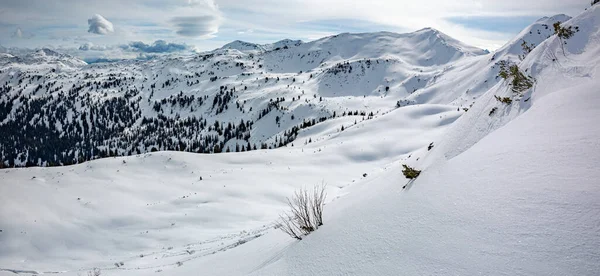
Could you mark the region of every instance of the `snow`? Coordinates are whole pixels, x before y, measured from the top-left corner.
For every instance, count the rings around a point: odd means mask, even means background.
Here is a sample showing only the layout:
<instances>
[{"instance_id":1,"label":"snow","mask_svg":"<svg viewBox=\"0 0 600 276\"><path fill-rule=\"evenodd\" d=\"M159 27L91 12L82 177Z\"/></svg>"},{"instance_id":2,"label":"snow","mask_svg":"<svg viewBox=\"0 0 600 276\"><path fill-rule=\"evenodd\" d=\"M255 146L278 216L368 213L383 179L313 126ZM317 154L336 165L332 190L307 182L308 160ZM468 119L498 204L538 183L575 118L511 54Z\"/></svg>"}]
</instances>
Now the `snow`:
<instances>
[{"instance_id":1,"label":"snow","mask_svg":"<svg viewBox=\"0 0 600 276\"><path fill-rule=\"evenodd\" d=\"M150 136L141 134L146 126L143 119L172 120L180 123L191 118L206 120L208 127L218 121L225 126L230 123L237 125L243 120L253 123L246 139L217 137L215 143L221 142L232 151L237 146L268 144L269 148L278 147L274 140L283 138L285 132L307 120L329 118L353 111L380 116L396 108L398 101L403 106L423 104L436 104L465 108L498 81L486 51L465 45L434 29L424 29L413 33L399 34L386 32L353 34L346 33L309 42L283 40L273 44L259 45L236 41L214 51L188 56L167 56L147 61L130 61L85 65L77 59L45 49L20 57L0 60L5 62L0 71L0 81L12 89L0 96L0 103L12 108L0 120L0 125L14 123L24 128L24 123L18 120L28 116L26 106L37 100L45 103L27 123L55 136L70 136L69 130L84 128L91 125L91 129L111 129L116 125L125 127L126 131L109 131L95 136L85 132L80 135L91 140L95 151L77 149L86 154L86 160L99 158L101 149L121 155L150 152L153 147L162 150L177 150L172 146L162 145ZM5 166L16 166L79 163L78 158L71 155L68 148L60 148L51 153L30 153L25 144L19 143L12 149L0 149ZM187 145L186 150L195 152L215 149L204 137L222 136L207 127L194 133L160 138ZM119 99L126 108L110 112L119 114L108 117L98 110L115 108L110 102ZM204 105L195 100L184 104L167 101L190 96L204 99ZM223 90L232 93L230 100L211 104ZM261 112L269 107L269 103L279 98L285 99L263 117ZM360 122L368 118L361 115L347 120ZM281 117L281 123L275 124L275 117ZM12 132L8 136L24 136ZM64 156L58 160L51 156ZM203 148L191 146L202 144ZM67 115L58 115L59 110Z\"/></svg>"},{"instance_id":2,"label":"snow","mask_svg":"<svg viewBox=\"0 0 600 276\"><path fill-rule=\"evenodd\" d=\"M357 124L340 133L334 132L327 141L315 141L307 146L289 147L278 150L216 155L203 155L174 152L154 153L132 157L103 159L74 166L55 168L8 169L1 172L11 181L3 183L0 201L6 203L19 198L17 203L4 205L0 215L1 221L19 220L3 227L4 251L2 263L37 269L34 264L42 261L47 262L46 270L71 270L81 266L112 266L113 262L124 261L131 266L149 266L138 255L150 255L157 250L163 255L169 253L168 247L175 247L174 257L158 263L181 261L181 253L189 249L197 252L219 250L231 243L261 235L273 226L274 219L285 207L285 197L300 187L323 183L328 184L331 199L344 192L344 187L361 178L363 173L371 173L400 155L425 146L428 142L441 134L444 127L457 118L461 113L444 106L413 106L394 111L395 116L385 116L371 120L369 124ZM377 137L371 137L373 132L390 125L404 125ZM77 265L65 267L61 260L74 257ZM208 240L218 240L208 248L202 248ZM397 144L397 137L406 137L405 143ZM302 176L290 180L290 175ZM338 126L340 122L332 122L332 126ZM348 175L348 169L356 172Z\"/></svg>"},{"instance_id":3,"label":"snow","mask_svg":"<svg viewBox=\"0 0 600 276\"><path fill-rule=\"evenodd\" d=\"M600 269L600 254L597 250L600 246L600 188L597 181L600 174L596 167L600 158L596 153L600 152L600 146L597 142L600 132L594 121L600 110L597 106L599 95L591 89L598 85L588 85L558 92L541 100L529 111L497 131L484 138L471 148L455 158L428 168L426 172L406 190L402 190L404 180L397 166L355 191L347 195L343 202L328 209L327 224L305 239L286 250L283 255L255 275L362 275L369 274L444 275L453 274L512 275L595 275Z\"/></svg>"},{"instance_id":4,"label":"snow","mask_svg":"<svg viewBox=\"0 0 600 276\"><path fill-rule=\"evenodd\" d=\"M271 150L206 155L177 152L158 152L126 157L101 159L67 167L3 169L0 174L0 275L55 273L81 276L96 267L105 275L535 275L597 275L600 270L600 169L600 128L596 120L600 115L599 45L600 6L596 6L571 19L563 15L539 20L494 54L479 52L429 28L409 35L387 34L343 34L308 43L283 41L294 48L337 47L333 40L363 41L330 56L356 63L367 54L377 61L377 49L365 51L371 40L408 39L425 36L458 50L444 65L429 64L424 56L437 54L449 48L421 49L410 62L423 67L417 71L398 65L370 68L385 78L401 75L392 85L391 98L362 97L354 91L326 89L320 95L341 101L304 105L297 102L287 103L297 117L319 116L319 108L338 106L337 110L375 110L374 118L362 121L353 116L334 118L300 131L293 145ZM285 198L298 188L327 183L324 225L298 242L274 228L277 217L285 208ZM532 30L556 19L565 19L564 25L579 26L580 30L565 46L565 55L557 37L540 38L536 48L521 61L515 47ZM498 60L510 59L536 80L534 86L518 96L513 93L504 81L496 80ZM280 85L264 85L243 95L252 101L266 101L259 93L280 93ZM408 182L401 173L402 163L423 170L418 179ZM264 63L283 74L298 72L268 63L268 56L281 54L258 44L266 54ZM327 80L322 76L310 80L302 87L313 92ZM279 131L271 126L256 126L267 139ZM405 87L423 85L416 93L393 89L401 84ZM232 43L230 51L244 52L241 41ZM511 97L512 104L499 103L494 96ZM399 98L412 104L392 109ZM173 62L172 70L187 70ZM297 69L312 63L295 63ZM359 76L348 81L365 81Z\"/></svg>"},{"instance_id":5,"label":"snow","mask_svg":"<svg viewBox=\"0 0 600 276\"><path fill-rule=\"evenodd\" d=\"M538 20L526 28L508 43L496 51L496 55L511 55L513 59L517 59L518 55L522 55L523 51L521 45L524 41L529 45L533 44L536 46L544 41L554 34L553 24L556 22L564 22L572 18L563 14L550 17L544 17Z\"/></svg>"}]
</instances>

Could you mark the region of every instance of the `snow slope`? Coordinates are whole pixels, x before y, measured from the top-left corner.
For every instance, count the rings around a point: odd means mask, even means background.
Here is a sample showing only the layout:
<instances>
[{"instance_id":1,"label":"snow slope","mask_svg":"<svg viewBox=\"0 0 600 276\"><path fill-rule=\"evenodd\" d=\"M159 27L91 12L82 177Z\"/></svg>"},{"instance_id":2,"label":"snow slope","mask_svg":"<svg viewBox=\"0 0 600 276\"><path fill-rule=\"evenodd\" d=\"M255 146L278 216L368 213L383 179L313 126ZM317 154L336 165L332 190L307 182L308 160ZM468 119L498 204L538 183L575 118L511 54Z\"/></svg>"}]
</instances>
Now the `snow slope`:
<instances>
[{"instance_id":1,"label":"snow slope","mask_svg":"<svg viewBox=\"0 0 600 276\"><path fill-rule=\"evenodd\" d=\"M19 56L15 56L7 53L0 55L0 65L5 66L13 64L18 64L28 66L25 68L35 68L44 65L51 66L55 69L63 69L78 68L87 65L84 61L66 54L59 53L49 49L44 48L34 51L28 52L25 54Z\"/></svg>"},{"instance_id":2,"label":"snow slope","mask_svg":"<svg viewBox=\"0 0 600 276\"><path fill-rule=\"evenodd\" d=\"M308 145L269 150L212 155L171 152L154 153L132 157L102 159L74 166L53 168L9 169L3 170L0 221L13 223L2 226L0 263L34 270L41 269L38 265L42 262L46 271L75 270L81 267L112 267L114 262L124 261L128 268L147 268L198 257L259 236L271 228L275 219L285 206L285 197L298 188L323 182L328 184L330 199L343 194L348 185L361 179L363 173L371 174L380 170L383 165L426 145L440 136L445 128L462 114L451 107L441 106L413 106L393 111L394 116L385 116L362 123L346 122L348 130L322 135L330 137L324 141L314 141ZM379 130L391 126L403 126L390 129L383 135L372 136ZM402 138L405 142L398 145L397 138ZM186 250L198 252L189 255Z\"/></svg>"},{"instance_id":3,"label":"snow slope","mask_svg":"<svg viewBox=\"0 0 600 276\"><path fill-rule=\"evenodd\" d=\"M567 43L563 55L561 41L553 35L542 41L521 62L509 49L520 40L513 40L495 54L463 57L443 66L423 67L423 76L403 80L405 86L424 86L403 100L410 105L382 111L364 122L348 116L334 118L299 131L295 144L275 149L213 155L166 152L102 159L66 167L10 169L0 170L0 275L53 273L82 276L95 267L102 269L102 275L186 275L190 274L229 275L597 275L600 271L600 170L600 128L595 119L600 115L599 73L600 58L599 5L563 23L580 29ZM309 187L323 182L329 185L324 225L301 241L295 241L273 227L278 214L285 209L285 197L301 186ZM532 88L517 94L512 92L505 81L497 80L497 61L507 59L518 62L519 68L536 80ZM408 164L424 171L416 181L408 182L401 173L401 164ZM376 104L376 97L363 97L362 105ZM500 103L494 96L511 98L511 104ZM298 107L296 114L312 114L306 107ZM339 106L361 99L357 96Z\"/></svg>"},{"instance_id":4,"label":"snow slope","mask_svg":"<svg viewBox=\"0 0 600 276\"><path fill-rule=\"evenodd\" d=\"M45 49L26 56L0 58L0 138L0 167L41 166L67 165L109 156L125 156L163 150L209 153L279 147L291 144L297 139L298 130L339 117L354 117L350 121L363 121L393 110L397 105L438 104L466 107L490 85L496 81L485 51L465 45L433 29L424 29L413 33L399 34L387 32L337 35L306 43L286 39L272 44L262 45L236 41L210 52L186 56L168 56L146 61L130 61L85 65L82 61Z\"/></svg>"},{"instance_id":5,"label":"snow slope","mask_svg":"<svg viewBox=\"0 0 600 276\"><path fill-rule=\"evenodd\" d=\"M543 42L554 34L553 24L556 22L563 22L568 21L572 17L563 14L550 17L544 17L538 20L526 28L508 43L495 52L497 56L510 55L515 59L517 59L519 55L525 54L521 46L524 41L527 44L536 46Z\"/></svg>"},{"instance_id":6,"label":"snow slope","mask_svg":"<svg viewBox=\"0 0 600 276\"><path fill-rule=\"evenodd\" d=\"M302 241L295 243L260 270L254 271L254 275L390 275L395 274L416 275L596 275L600 270L600 200L599 171L596 166L600 161L598 140L600 133L594 118L600 115L598 84L588 84L556 92L542 99L529 111L479 142L459 156L431 167L404 191L402 186L405 181L397 166L347 196L344 201L329 209L328 224Z\"/></svg>"}]
</instances>

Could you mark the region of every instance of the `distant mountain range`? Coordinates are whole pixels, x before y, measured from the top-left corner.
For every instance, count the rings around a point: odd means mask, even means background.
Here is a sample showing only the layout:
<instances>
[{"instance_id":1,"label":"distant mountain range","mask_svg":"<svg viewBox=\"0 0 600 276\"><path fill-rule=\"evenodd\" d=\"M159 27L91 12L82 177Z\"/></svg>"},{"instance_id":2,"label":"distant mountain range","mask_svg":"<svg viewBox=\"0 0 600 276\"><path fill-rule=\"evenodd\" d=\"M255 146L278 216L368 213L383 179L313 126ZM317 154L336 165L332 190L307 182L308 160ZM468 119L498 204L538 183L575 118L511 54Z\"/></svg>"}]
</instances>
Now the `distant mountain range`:
<instances>
[{"instance_id":1,"label":"distant mountain range","mask_svg":"<svg viewBox=\"0 0 600 276\"><path fill-rule=\"evenodd\" d=\"M503 48L493 53L466 45L434 29L428 28L405 34L385 32L353 34L345 33L309 42L286 40L264 45L235 41L213 51L187 56L167 56L145 61L127 60L89 65L77 58L46 49L20 54L1 54L0 59L0 152L2 167L67 165L102 157L129 155L154 151L169 150L208 153L275 148L309 141L296 141L298 132L332 118L352 115L356 121L367 120L401 106L420 104L449 104L466 111L476 98L499 81L497 61L515 58L523 53L520 44L523 39L536 44L554 32L546 26L556 20L567 20L566 15L537 21Z\"/></svg>"}]
</instances>

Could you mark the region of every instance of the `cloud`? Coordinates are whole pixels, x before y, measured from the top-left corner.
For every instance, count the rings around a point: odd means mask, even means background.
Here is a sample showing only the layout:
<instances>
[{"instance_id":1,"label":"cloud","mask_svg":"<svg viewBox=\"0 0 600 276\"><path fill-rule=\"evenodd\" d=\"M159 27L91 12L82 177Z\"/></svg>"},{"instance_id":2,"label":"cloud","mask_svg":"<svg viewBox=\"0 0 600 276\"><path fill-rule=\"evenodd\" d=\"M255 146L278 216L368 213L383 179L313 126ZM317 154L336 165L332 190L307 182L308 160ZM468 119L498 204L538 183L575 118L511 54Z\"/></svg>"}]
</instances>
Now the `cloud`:
<instances>
[{"instance_id":1,"label":"cloud","mask_svg":"<svg viewBox=\"0 0 600 276\"><path fill-rule=\"evenodd\" d=\"M215 4L214 0L188 0L186 4L175 9L174 9L176 16L171 17L169 21L175 32L177 34L184 37L197 38L209 38L218 32L222 20L222 16L218 6Z\"/></svg>"},{"instance_id":2,"label":"cloud","mask_svg":"<svg viewBox=\"0 0 600 276\"><path fill-rule=\"evenodd\" d=\"M157 40L151 45L140 41L132 42L127 45L123 45L119 46L124 50L135 52L152 53L166 53L179 52L187 50L191 50L191 48L185 44L169 43L163 40Z\"/></svg>"},{"instance_id":3,"label":"cloud","mask_svg":"<svg viewBox=\"0 0 600 276\"><path fill-rule=\"evenodd\" d=\"M105 35L114 32L113 24L102 16L98 14L96 14L90 19L88 19L88 23L89 27L88 32L101 35Z\"/></svg>"},{"instance_id":4,"label":"cloud","mask_svg":"<svg viewBox=\"0 0 600 276\"><path fill-rule=\"evenodd\" d=\"M126 59L146 60L167 54L178 52L179 53L190 53L195 51L194 48L185 44L172 43L168 43L162 40L158 40L151 44L147 44L140 41L131 42L127 44L113 45L96 45L90 42L83 43L78 47L62 47L58 49L61 52L75 56L89 63L108 62Z\"/></svg>"},{"instance_id":5,"label":"cloud","mask_svg":"<svg viewBox=\"0 0 600 276\"><path fill-rule=\"evenodd\" d=\"M18 27L11 33L10 37L17 40L22 39L30 39L34 37L34 36L32 33L24 32L23 31L20 27Z\"/></svg>"},{"instance_id":6,"label":"cloud","mask_svg":"<svg viewBox=\"0 0 600 276\"><path fill-rule=\"evenodd\" d=\"M78 47L62 47L56 50L77 57L89 63L109 62L126 59L147 60L174 53L187 54L198 52L194 46L181 43L170 43L163 40L158 40L150 44L139 41L134 41L127 44L113 45L96 45L90 42L83 43Z\"/></svg>"},{"instance_id":7,"label":"cloud","mask_svg":"<svg viewBox=\"0 0 600 276\"><path fill-rule=\"evenodd\" d=\"M582 11L585 6L589 5L588 1L571 1L557 0L535 1L509 0L500 1L494 0L430 0L425 6L421 1L405 0L370 0L366 1L330 0L244 0L218 0L219 8L224 11L226 20L220 31L220 37L226 37L228 28L235 31L251 28L256 32L244 40L265 42L265 33L271 41L283 38L301 39L314 38L310 33L314 26L298 26L303 22L336 21L358 20L371 23L371 26L363 31L379 31L379 26L396 27L388 31L401 32L410 32L426 27L432 27L466 43L495 50L518 32L474 29L473 26L465 26L447 21L447 18L468 16L505 17L514 18L524 16L542 17L562 13L575 15ZM346 24L340 24L341 28L333 28L333 32L341 32L352 31ZM520 27L521 29L534 22L529 22ZM233 33L234 37L241 34Z\"/></svg>"},{"instance_id":8,"label":"cloud","mask_svg":"<svg viewBox=\"0 0 600 276\"><path fill-rule=\"evenodd\" d=\"M131 41L154 41L160 39L196 44L203 50L213 49L243 36L244 40L260 43L268 43L286 38L307 40L333 33L352 31L381 31L408 32L431 26L466 43L493 49L505 42L516 34L513 29L501 29L471 22L456 22L453 18L483 17L488 18L508 18L499 22L504 24L514 18L525 16L541 17L562 13L576 15L589 5L589 0L582 1L548 0L540 1L506 0L429 0L425 6L421 1L405 0L243 0L73 0L49 1L45 0L0 0L0 38L4 46L30 47L68 45L61 39L65 37L76 38L89 25L91 33L109 34L113 30L113 35L86 35L86 39L96 44L126 45ZM36 35L30 39L2 39L11 37L18 26L22 29L23 38ZM348 19L371 23L365 26L347 25ZM97 24L109 22L92 16L97 13L117 24ZM85 42L70 40L78 46ZM333 25L334 21L340 22L339 26ZM311 22L324 23L317 26ZM198 37L205 39L200 43ZM523 28L528 24L516 28Z\"/></svg>"},{"instance_id":9,"label":"cloud","mask_svg":"<svg viewBox=\"0 0 600 276\"><path fill-rule=\"evenodd\" d=\"M13 34L12 35L13 38L21 38L23 37L23 33L21 29L22 28L17 28Z\"/></svg>"},{"instance_id":10,"label":"cloud","mask_svg":"<svg viewBox=\"0 0 600 276\"><path fill-rule=\"evenodd\" d=\"M196 16L176 17L171 20L175 28L178 35L188 37L204 37L212 35L218 32L219 24L219 17L214 15L205 15L203 16Z\"/></svg>"},{"instance_id":11,"label":"cloud","mask_svg":"<svg viewBox=\"0 0 600 276\"><path fill-rule=\"evenodd\" d=\"M114 48L115 47L107 46L95 45L89 42L79 46L78 50L83 51L104 51L109 50Z\"/></svg>"},{"instance_id":12,"label":"cloud","mask_svg":"<svg viewBox=\"0 0 600 276\"><path fill-rule=\"evenodd\" d=\"M90 49L93 45L91 43L87 43L82 45L78 48L78 49L82 51L86 51L90 50Z\"/></svg>"},{"instance_id":13,"label":"cloud","mask_svg":"<svg viewBox=\"0 0 600 276\"><path fill-rule=\"evenodd\" d=\"M236 33L240 35L246 34L250 34L254 33L254 30L252 29L249 29L245 30L241 30Z\"/></svg>"}]
</instances>

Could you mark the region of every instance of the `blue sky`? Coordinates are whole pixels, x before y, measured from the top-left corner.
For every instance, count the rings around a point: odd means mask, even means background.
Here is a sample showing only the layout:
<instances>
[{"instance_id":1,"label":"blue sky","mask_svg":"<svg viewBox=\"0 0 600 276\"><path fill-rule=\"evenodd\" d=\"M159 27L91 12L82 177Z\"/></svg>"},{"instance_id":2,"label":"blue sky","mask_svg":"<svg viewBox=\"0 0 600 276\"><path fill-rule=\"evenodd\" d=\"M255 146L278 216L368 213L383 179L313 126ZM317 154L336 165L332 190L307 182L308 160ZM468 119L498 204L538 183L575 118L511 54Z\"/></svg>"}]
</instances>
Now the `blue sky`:
<instances>
[{"instance_id":1,"label":"blue sky","mask_svg":"<svg viewBox=\"0 0 600 276\"><path fill-rule=\"evenodd\" d=\"M268 43L288 38L307 41L344 32L373 32L377 31L410 32L426 27L432 27L468 44L491 50L496 49L538 18L561 13L575 15L589 5L589 0L545 0L533 1L511 0L432 0L428 1L384 0L353 1L349 0L119 0L2 0L0 4L0 45L6 47L36 48L49 47L65 51L80 57L129 58L147 54L143 49L160 49L164 45L185 45L185 51L200 51L214 49L234 40L241 40L258 43ZM126 47L135 42L143 42L147 47ZM165 47L168 53L182 47Z\"/></svg>"}]
</instances>

